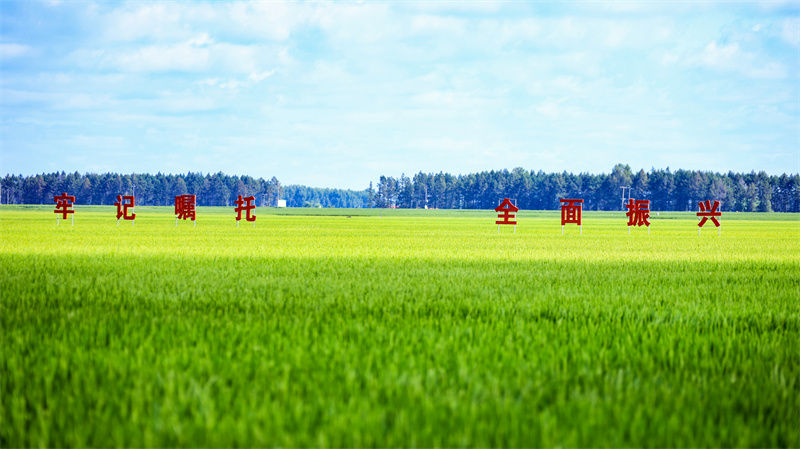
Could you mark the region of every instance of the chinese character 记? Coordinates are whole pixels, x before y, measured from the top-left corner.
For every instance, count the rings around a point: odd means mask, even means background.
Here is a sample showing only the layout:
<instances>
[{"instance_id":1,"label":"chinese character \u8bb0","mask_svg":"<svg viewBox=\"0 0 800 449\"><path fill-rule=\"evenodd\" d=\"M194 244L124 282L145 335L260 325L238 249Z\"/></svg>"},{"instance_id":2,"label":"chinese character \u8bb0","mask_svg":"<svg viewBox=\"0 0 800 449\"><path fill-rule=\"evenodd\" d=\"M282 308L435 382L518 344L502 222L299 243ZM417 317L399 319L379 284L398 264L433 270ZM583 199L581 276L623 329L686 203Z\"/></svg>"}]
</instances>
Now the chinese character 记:
<instances>
[{"instance_id":1,"label":"chinese character \u8bb0","mask_svg":"<svg viewBox=\"0 0 800 449\"><path fill-rule=\"evenodd\" d=\"M175 205L176 225L177 227L177 219L184 219L182 220L190 219L195 222L196 216L196 196L187 194L183 195L175 196Z\"/></svg>"},{"instance_id":2,"label":"chinese character \u8bb0","mask_svg":"<svg viewBox=\"0 0 800 449\"><path fill-rule=\"evenodd\" d=\"M580 227L580 232L582 235L582 223L581 219L583 199L560 199L561 205L561 214L562 236L563 234L565 224L574 223Z\"/></svg>"},{"instance_id":3,"label":"chinese character \u8bb0","mask_svg":"<svg viewBox=\"0 0 800 449\"><path fill-rule=\"evenodd\" d=\"M135 220L136 213L128 214L128 208L133 209L135 206L135 199L133 195L117 195L117 202L114 203L117 208L117 212L116 216L118 224L121 217L125 220Z\"/></svg>"},{"instance_id":4,"label":"chinese character \u8bb0","mask_svg":"<svg viewBox=\"0 0 800 449\"><path fill-rule=\"evenodd\" d=\"M716 209L720 206L720 202L715 200L712 205L711 200L706 200L698 203L700 210L697 214L697 216L702 218L701 219L698 224L699 228L702 228L706 222L710 219L717 228L720 228L721 224L717 219L717 217L721 217L722 213ZM700 232L700 229L697 230Z\"/></svg>"},{"instance_id":5,"label":"chinese character \u8bb0","mask_svg":"<svg viewBox=\"0 0 800 449\"><path fill-rule=\"evenodd\" d=\"M498 232L499 230L499 225L507 224L516 226L517 222L516 217L513 213L518 212L519 208L512 204L509 198L505 198L498 207L497 206L494 210L499 213L497 218L502 220L497 220L496 223L498 226ZM515 227L514 230L515 233Z\"/></svg>"},{"instance_id":6,"label":"chinese character \u8bb0","mask_svg":"<svg viewBox=\"0 0 800 449\"><path fill-rule=\"evenodd\" d=\"M255 209L256 205L250 204L255 200L255 196L243 197L238 194L238 198L235 202L236 206L235 211L237 214L236 221L237 219L237 227L239 222L242 218L242 211L246 211L246 221L250 221L254 222L253 225L255 225L256 216L251 214L251 210Z\"/></svg>"},{"instance_id":7,"label":"chinese character \u8bb0","mask_svg":"<svg viewBox=\"0 0 800 449\"><path fill-rule=\"evenodd\" d=\"M54 212L57 214L61 214L63 219L66 219L68 214L74 214L74 210L72 208L75 201L75 196L69 195L67 193L63 193L60 195L54 196L54 201L56 205ZM72 221L74 226L74 215ZM59 220L59 217L57 217L57 225Z\"/></svg>"},{"instance_id":8,"label":"chinese character \u8bb0","mask_svg":"<svg viewBox=\"0 0 800 449\"><path fill-rule=\"evenodd\" d=\"M648 227L648 233L650 224L649 219L650 215L649 200L638 200L630 199L626 207L628 210L627 214L628 220L629 234L631 226L640 226L644 225Z\"/></svg>"}]
</instances>

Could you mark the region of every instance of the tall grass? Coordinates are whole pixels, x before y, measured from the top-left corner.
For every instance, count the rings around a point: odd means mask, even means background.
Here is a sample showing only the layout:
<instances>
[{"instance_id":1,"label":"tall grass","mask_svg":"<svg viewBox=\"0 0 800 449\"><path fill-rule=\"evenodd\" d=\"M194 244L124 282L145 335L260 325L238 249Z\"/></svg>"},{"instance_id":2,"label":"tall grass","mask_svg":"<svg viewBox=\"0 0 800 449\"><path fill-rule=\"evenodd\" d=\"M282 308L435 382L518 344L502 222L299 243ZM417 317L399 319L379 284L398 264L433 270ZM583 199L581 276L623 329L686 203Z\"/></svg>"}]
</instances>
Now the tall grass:
<instances>
[{"instance_id":1,"label":"tall grass","mask_svg":"<svg viewBox=\"0 0 800 449\"><path fill-rule=\"evenodd\" d=\"M522 212L516 234L506 227L498 234L493 212L340 210L322 211L258 209L256 226L236 227L230 208L199 208L197 226L173 220L170 208L138 207L136 225L116 224L112 207L79 207L74 226L56 224L51 208L0 207L0 446L325 446L799 446L800 440L800 223L796 214L724 214L722 236L708 225L699 237L693 214L667 213L654 217L650 235L643 229L626 230L624 213L585 213L583 236L573 224L562 237L558 212Z\"/></svg>"}]
</instances>

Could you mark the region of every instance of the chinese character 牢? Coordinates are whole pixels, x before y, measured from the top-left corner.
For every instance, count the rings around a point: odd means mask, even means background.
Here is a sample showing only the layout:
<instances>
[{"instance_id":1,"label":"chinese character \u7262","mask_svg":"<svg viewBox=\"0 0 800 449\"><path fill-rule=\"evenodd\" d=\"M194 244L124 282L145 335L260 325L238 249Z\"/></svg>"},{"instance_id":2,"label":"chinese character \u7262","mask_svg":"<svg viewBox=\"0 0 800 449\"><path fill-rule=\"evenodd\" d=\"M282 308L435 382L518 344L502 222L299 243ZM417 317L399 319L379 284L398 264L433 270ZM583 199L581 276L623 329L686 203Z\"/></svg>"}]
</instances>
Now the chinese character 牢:
<instances>
[{"instance_id":1,"label":"chinese character \u7262","mask_svg":"<svg viewBox=\"0 0 800 449\"><path fill-rule=\"evenodd\" d=\"M75 201L75 196L69 195L67 193L63 193L60 195L54 196L54 201L56 205L54 213L61 214L63 219L66 219L68 214L74 214L74 209L72 209L73 205ZM74 215L72 220L74 225ZM57 225L58 221L59 217L57 217Z\"/></svg>"}]
</instances>

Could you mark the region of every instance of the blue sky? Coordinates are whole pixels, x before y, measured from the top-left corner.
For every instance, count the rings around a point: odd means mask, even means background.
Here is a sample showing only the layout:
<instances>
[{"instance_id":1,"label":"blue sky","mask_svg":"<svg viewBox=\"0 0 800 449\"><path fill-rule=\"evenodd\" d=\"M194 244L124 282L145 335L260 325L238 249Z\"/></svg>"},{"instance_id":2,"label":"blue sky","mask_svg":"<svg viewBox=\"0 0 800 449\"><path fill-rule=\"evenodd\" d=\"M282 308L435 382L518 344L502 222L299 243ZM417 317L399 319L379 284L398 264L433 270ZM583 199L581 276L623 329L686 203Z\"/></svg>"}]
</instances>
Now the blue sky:
<instances>
[{"instance_id":1,"label":"blue sky","mask_svg":"<svg viewBox=\"0 0 800 449\"><path fill-rule=\"evenodd\" d=\"M439 2L287 3L159 2L101 3L97 2L0 2L0 173L31 174L58 170L88 172L217 172L279 178L282 183L362 189L381 175L411 175L419 171L460 173L516 167L546 171L607 172L617 162L629 163L634 170L666 167L723 171L764 171L775 174L800 170L800 3L605 2L551 3Z\"/></svg>"}]
</instances>

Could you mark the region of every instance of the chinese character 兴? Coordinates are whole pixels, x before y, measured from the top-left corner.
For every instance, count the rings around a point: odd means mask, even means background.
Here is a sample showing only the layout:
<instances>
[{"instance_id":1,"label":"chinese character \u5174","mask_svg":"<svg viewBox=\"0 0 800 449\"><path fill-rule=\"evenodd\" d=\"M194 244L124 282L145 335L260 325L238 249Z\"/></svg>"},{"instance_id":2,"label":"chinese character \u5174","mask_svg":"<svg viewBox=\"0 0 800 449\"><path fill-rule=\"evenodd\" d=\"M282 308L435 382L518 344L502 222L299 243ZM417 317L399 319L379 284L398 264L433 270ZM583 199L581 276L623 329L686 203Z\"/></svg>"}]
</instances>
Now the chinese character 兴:
<instances>
[{"instance_id":1,"label":"chinese character \u5174","mask_svg":"<svg viewBox=\"0 0 800 449\"><path fill-rule=\"evenodd\" d=\"M721 234L721 223L717 220L717 216L721 218L722 212L717 210L720 205L720 202L716 200L712 204L710 200L706 200L698 203L700 210L696 215L701 218L698 224L698 233L700 236L700 230L710 218L714 225L718 228L718 234Z\"/></svg>"}]
</instances>

